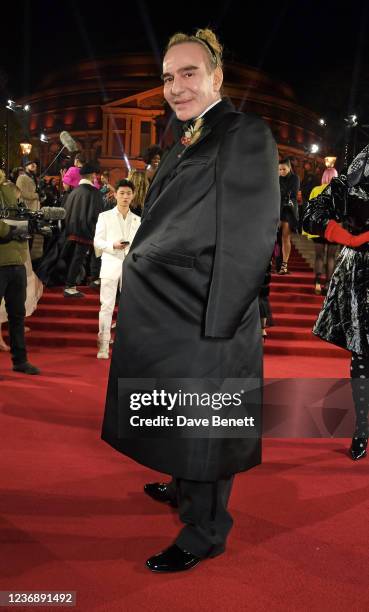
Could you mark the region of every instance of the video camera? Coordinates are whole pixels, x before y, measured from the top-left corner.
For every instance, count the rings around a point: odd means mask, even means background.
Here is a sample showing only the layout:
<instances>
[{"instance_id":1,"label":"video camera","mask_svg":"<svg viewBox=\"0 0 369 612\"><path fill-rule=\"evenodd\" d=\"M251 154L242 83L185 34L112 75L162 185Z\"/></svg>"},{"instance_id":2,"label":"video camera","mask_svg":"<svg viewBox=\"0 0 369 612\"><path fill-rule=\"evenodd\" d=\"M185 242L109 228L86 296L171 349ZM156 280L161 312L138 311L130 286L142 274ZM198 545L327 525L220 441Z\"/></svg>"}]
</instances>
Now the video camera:
<instances>
[{"instance_id":1,"label":"video camera","mask_svg":"<svg viewBox=\"0 0 369 612\"><path fill-rule=\"evenodd\" d=\"M22 238L25 239L31 238L35 234L40 234L44 236L51 236L53 224L58 221L64 219L66 212L64 208L60 207L44 207L37 211L33 211L21 205L17 207L0 207L0 218L11 225L13 222L17 223L21 222L25 229Z\"/></svg>"}]
</instances>

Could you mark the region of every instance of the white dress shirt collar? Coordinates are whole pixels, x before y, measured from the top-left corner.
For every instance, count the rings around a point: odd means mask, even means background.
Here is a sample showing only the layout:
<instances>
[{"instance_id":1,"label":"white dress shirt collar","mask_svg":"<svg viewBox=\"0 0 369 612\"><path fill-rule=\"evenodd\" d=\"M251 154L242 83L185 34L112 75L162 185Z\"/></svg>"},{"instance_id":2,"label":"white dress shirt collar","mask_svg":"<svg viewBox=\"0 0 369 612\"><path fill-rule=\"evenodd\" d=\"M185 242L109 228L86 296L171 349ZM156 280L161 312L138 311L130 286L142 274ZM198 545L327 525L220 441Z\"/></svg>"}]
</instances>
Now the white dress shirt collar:
<instances>
[{"instance_id":1,"label":"white dress shirt collar","mask_svg":"<svg viewBox=\"0 0 369 612\"><path fill-rule=\"evenodd\" d=\"M119 210L118 205L116 205L114 209L115 213L120 215L123 219L123 215ZM126 219L125 220L133 215L129 207L126 217Z\"/></svg>"}]
</instances>

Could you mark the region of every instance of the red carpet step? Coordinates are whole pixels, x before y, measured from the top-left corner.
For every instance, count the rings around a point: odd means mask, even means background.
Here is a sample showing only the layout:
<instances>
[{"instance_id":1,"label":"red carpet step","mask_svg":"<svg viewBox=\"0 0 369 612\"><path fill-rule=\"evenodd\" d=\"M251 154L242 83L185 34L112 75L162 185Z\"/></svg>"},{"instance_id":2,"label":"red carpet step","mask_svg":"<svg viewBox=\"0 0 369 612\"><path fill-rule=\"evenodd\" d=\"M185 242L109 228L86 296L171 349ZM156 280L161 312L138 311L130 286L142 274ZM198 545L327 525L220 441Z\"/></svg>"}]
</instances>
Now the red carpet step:
<instances>
[{"instance_id":1,"label":"red carpet step","mask_svg":"<svg viewBox=\"0 0 369 612\"><path fill-rule=\"evenodd\" d=\"M312 328L317 319L323 303L324 298L314 294L314 275L313 271L293 245L288 268L290 273L286 275L273 274L271 283L270 300L274 325L268 329L268 335L264 351L265 355L277 355L295 357L335 358L335 357L348 359L348 352L335 346L323 341L312 334Z\"/></svg>"},{"instance_id":2,"label":"red carpet step","mask_svg":"<svg viewBox=\"0 0 369 612\"><path fill-rule=\"evenodd\" d=\"M85 294L85 298L64 298L62 288L46 288L35 313L26 321L31 330L27 335L27 344L31 347L41 346L50 347L97 347L99 300L99 293L87 287L80 288Z\"/></svg>"},{"instance_id":3,"label":"red carpet step","mask_svg":"<svg viewBox=\"0 0 369 612\"><path fill-rule=\"evenodd\" d=\"M286 275L272 274L270 297L274 326L268 328L268 337L264 347L265 357L277 355L295 357L331 358L335 357L347 359L347 352L323 341L313 335L311 331L320 311L324 297L314 295L313 271L293 245L289 266L290 273ZM98 327L99 293L89 288L82 288L85 298L64 298L62 288L47 288L34 315L26 320L31 330L27 335L27 344L31 347L85 347L96 348Z\"/></svg>"}]
</instances>

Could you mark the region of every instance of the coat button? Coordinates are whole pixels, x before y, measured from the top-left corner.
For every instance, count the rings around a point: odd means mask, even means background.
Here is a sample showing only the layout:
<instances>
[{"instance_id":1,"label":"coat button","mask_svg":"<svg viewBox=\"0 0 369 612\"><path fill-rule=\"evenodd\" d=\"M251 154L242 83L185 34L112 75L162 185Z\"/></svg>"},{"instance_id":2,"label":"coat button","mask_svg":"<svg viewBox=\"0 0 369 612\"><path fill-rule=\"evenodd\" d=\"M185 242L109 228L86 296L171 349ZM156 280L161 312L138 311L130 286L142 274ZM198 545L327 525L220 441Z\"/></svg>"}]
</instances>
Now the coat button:
<instances>
[{"instance_id":1,"label":"coat button","mask_svg":"<svg viewBox=\"0 0 369 612\"><path fill-rule=\"evenodd\" d=\"M132 256L132 260L135 262L137 261L138 257L135 252L134 254L133 252Z\"/></svg>"}]
</instances>

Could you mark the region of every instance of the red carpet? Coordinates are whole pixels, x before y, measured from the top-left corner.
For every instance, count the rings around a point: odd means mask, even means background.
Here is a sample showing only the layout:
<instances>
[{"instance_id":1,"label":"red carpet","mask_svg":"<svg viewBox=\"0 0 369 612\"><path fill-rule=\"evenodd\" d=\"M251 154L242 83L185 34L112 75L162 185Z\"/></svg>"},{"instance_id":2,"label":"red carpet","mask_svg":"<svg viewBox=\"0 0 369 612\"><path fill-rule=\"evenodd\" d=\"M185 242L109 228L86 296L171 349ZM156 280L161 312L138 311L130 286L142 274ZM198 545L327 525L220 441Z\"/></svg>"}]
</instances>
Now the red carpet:
<instances>
[{"instance_id":1,"label":"red carpet","mask_svg":"<svg viewBox=\"0 0 369 612\"><path fill-rule=\"evenodd\" d=\"M313 294L313 271L293 246L289 266L290 274L283 276L273 273L270 297L274 321L275 325L268 330L268 337L265 347L266 364L268 368L268 358L277 355L279 360L271 360L277 368L270 376L281 376L284 371L286 376L329 376L331 369L330 362L331 358L344 358L346 363L349 357L347 352L321 340L313 335L311 331L324 299ZM82 288L86 295L84 299L64 299L61 287L46 290L34 315L26 320L32 331L27 337L27 344L31 347L95 347L98 328L99 293L87 288ZM314 357L314 362L319 358L319 366L314 374L307 363L307 373L297 365L305 362L301 358ZM291 362L292 371L287 373L285 356L300 358ZM277 366L280 361L282 369Z\"/></svg>"},{"instance_id":2,"label":"red carpet","mask_svg":"<svg viewBox=\"0 0 369 612\"><path fill-rule=\"evenodd\" d=\"M58 291L47 292L36 314L28 320L32 331L27 336L31 361L42 369L41 377L29 377L11 372L8 354L0 353L0 413L2 434L0 590L77 590L77 610L107 612L234 610L269 611L369 610L368 564L369 458L355 465L346 455L348 440L307 439L301 440L264 440L264 465L237 477L229 506L235 521L226 555L204 562L191 572L169 576L152 575L143 565L146 558L169 544L181 526L174 511L147 498L141 490L144 483L161 477L119 455L99 440L109 362L95 359L98 297L92 294L84 301L65 301ZM273 277L272 300L275 323L266 344L265 367L267 377L336 377L348 375L347 354L342 350L337 357L326 352L338 350L310 336L307 321L313 320L322 300L311 295L312 277L295 254L296 268L288 277Z\"/></svg>"},{"instance_id":3,"label":"red carpet","mask_svg":"<svg viewBox=\"0 0 369 612\"><path fill-rule=\"evenodd\" d=\"M120 456L99 440L99 434L108 364L96 360L91 350L75 350L66 355L63 351L35 352L31 357L43 370L43 376L38 378L6 373L1 383L2 470L1 475L1 590L77 590L78 610L88 611L191 610L211 610L217 608L228 610L367 610L369 593L367 540L369 501L369 460L354 465L345 454L348 440L266 440L264 444L264 464L251 472L237 477L230 505L235 521L226 555L203 563L188 574L168 576L153 575L143 567L146 557L166 546L175 535L180 525L175 513L143 495L142 485L156 478L155 474ZM1 373L7 372L7 357L1 354Z\"/></svg>"},{"instance_id":4,"label":"red carpet","mask_svg":"<svg viewBox=\"0 0 369 612\"><path fill-rule=\"evenodd\" d=\"M312 334L312 328L316 320L323 302L323 297L313 295L313 271L293 247L289 265L290 274L284 275L273 274L271 286L270 299L275 326L270 329L265 349L265 355L286 355L300 357L313 357L317 359L334 358L338 357L349 358L348 353L342 349L321 340ZM321 370L321 362L317 370ZM305 374L300 371L300 376Z\"/></svg>"}]
</instances>

